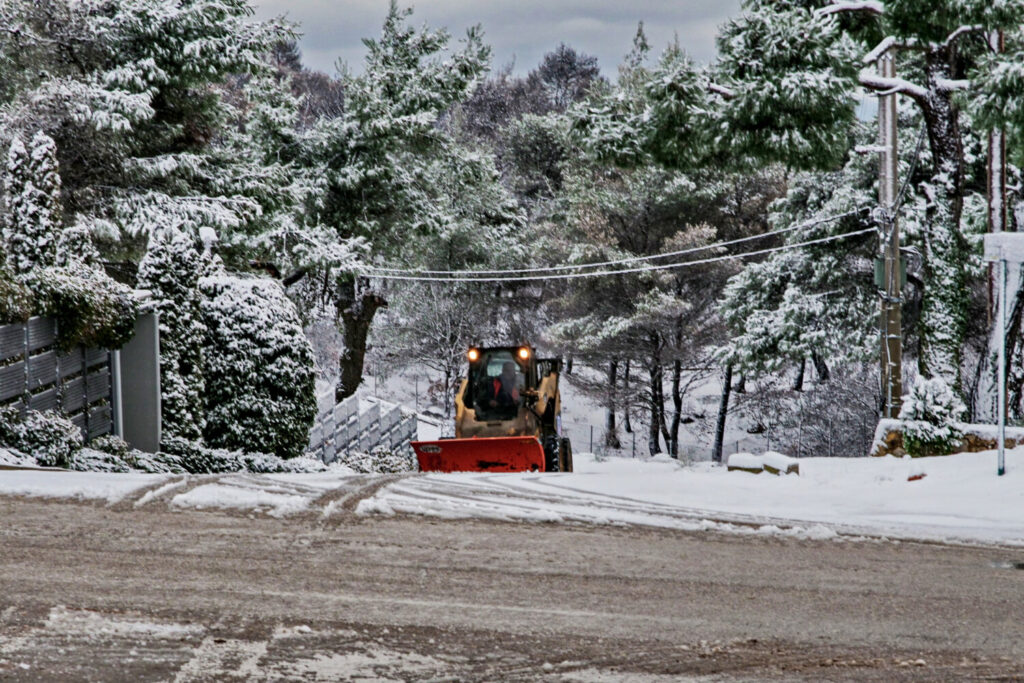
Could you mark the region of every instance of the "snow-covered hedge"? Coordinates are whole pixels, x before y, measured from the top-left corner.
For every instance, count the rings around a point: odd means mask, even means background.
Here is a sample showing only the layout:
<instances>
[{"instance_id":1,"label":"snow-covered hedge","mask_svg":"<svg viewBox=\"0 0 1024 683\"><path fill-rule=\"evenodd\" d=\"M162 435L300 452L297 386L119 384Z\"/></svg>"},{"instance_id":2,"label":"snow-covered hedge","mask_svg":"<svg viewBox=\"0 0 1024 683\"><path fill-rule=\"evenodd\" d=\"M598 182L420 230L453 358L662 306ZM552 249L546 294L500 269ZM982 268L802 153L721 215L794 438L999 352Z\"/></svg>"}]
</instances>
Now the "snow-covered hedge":
<instances>
[{"instance_id":1,"label":"snow-covered hedge","mask_svg":"<svg viewBox=\"0 0 1024 683\"><path fill-rule=\"evenodd\" d=\"M139 266L138 287L150 292L159 316L161 399L163 433L196 440L201 437L204 423L203 406L204 381L202 344L196 342L206 334L202 320L201 297L198 286L203 263L194 239L179 229L171 228L153 232L147 251Z\"/></svg>"},{"instance_id":2,"label":"snow-covered hedge","mask_svg":"<svg viewBox=\"0 0 1024 683\"><path fill-rule=\"evenodd\" d=\"M79 345L109 349L121 347L131 338L139 309L130 288L113 280L102 271L79 263L74 263L63 267L53 267L34 270L24 279L35 295L34 313L55 318L58 325L58 344L66 349Z\"/></svg>"},{"instance_id":3,"label":"snow-covered hedge","mask_svg":"<svg viewBox=\"0 0 1024 683\"><path fill-rule=\"evenodd\" d=\"M419 470L414 453L408 449L393 450L379 445L369 453L352 451L341 454L337 462L359 473L399 473Z\"/></svg>"},{"instance_id":4,"label":"snow-covered hedge","mask_svg":"<svg viewBox=\"0 0 1024 683\"><path fill-rule=\"evenodd\" d=\"M28 319L31 315L33 307L33 296L27 285L16 279L0 262L0 323L7 322L23 321ZM2 261L2 254L0 254L0 261Z\"/></svg>"},{"instance_id":5,"label":"snow-covered hedge","mask_svg":"<svg viewBox=\"0 0 1024 683\"><path fill-rule=\"evenodd\" d=\"M206 331L204 342L206 424L203 437L210 446L268 453L284 458L297 457L305 452L311 427L316 414L315 373L312 347L303 332L297 311L278 282L260 278L236 276L221 273L202 278L199 286L203 294L202 313Z\"/></svg>"},{"instance_id":6,"label":"snow-covered hedge","mask_svg":"<svg viewBox=\"0 0 1024 683\"><path fill-rule=\"evenodd\" d=\"M207 447L185 439L169 438L162 445L163 454L173 456L185 471L198 474L243 471L257 473L313 472L325 471L327 467L322 461L308 457L286 459L263 453L249 453L238 450L231 451L224 449Z\"/></svg>"},{"instance_id":7,"label":"snow-covered hedge","mask_svg":"<svg viewBox=\"0 0 1024 683\"><path fill-rule=\"evenodd\" d=\"M130 339L138 312L138 305L130 288L113 280L104 272L81 261L71 261L65 264L35 268L21 275L15 274L9 269L0 265L0 324L27 320L32 314L54 317L58 323L58 343L64 350L80 344L93 347L118 348Z\"/></svg>"},{"instance_id":8,"label":"snow-covered hedge","mask_svg":"<svg viewBox=\"0 0 1024 683\"><path fill-rule=\"evenodd\" d=\"M0 446L11 448L33 457L39 465L53 467L68 467L83 446L83 438L80 429L64 416L52 411L41 412L29 411L23 417L16 406L0 406Z\"/></svg>"}]
</instances>

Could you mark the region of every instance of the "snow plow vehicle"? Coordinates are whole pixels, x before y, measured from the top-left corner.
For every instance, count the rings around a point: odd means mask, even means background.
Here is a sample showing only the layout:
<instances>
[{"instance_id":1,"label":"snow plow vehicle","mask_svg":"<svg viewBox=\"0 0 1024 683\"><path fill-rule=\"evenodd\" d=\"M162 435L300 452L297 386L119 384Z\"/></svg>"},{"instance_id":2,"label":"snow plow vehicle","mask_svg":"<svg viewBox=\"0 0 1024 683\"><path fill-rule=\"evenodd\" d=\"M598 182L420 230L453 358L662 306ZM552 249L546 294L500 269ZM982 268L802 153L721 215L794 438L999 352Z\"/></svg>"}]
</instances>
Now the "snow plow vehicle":
<instances>
[{"instance_id":1,"label":"snow plow vehicle","mask_svg":"<svg viewBox=\"0 0 1024 683\"><path fill-rule=\"evenodd\" d=\"M561 434L561 400L558 383L561 364L560 359L537 359L534 347L524 346L471 347L467 354L469 367L467 377L463 379L455 399L455 438L412 442L421 471L452 472L466 471L483 472L553 471L572 472L571 442Z\"/></svg>"}]
</instances>

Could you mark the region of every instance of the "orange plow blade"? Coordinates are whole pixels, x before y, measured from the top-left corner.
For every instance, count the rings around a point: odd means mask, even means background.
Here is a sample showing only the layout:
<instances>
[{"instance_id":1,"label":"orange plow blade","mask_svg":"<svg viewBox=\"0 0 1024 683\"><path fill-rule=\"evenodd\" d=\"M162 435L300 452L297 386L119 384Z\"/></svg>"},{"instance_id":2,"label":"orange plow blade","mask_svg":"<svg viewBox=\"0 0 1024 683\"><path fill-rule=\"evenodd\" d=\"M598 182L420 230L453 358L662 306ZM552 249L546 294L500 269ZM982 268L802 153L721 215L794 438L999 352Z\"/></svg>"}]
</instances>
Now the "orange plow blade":
<instances>
[{"instance_id":1,"label":"orange plow blade","mask_svg":"<svg viewBox=\"0 0 1024 683\"><path fill-rule=\"evenodd\" d=\"M421 471L452 472L499 472L544 471L544 451L536 437L487 437L483 438L448 439L434 441L415 441L411 443L416 453Z\"/></svg>"}]
</instances>

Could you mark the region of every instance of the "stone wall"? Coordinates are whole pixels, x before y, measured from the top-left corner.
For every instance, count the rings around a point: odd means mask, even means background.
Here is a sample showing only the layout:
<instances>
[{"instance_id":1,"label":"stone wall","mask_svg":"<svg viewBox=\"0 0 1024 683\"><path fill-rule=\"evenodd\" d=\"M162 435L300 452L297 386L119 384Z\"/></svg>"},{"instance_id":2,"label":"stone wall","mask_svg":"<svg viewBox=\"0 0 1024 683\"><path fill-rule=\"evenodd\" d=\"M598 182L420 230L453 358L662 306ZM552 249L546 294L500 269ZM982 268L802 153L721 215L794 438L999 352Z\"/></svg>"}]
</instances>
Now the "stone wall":
<instances>
[{"instance_id":1,"label":"stone wall","mask_svg":"<svg viewBox=\"0 0 1024 683\"><path fill-rule=\"evenodd\" d=\"M997 427L993 425L960 423L958 427L965 435L953 453L972 453L996 449L998 438ZM899 420L886 419L879 422L870 456L881 456L890 455L901 457L906 454L903 444L903 436ZM1016 427L1006 427L1005 449L1015 448L1019 443L1024 444L1024 428Z\"/></svg>"}]
</instances>

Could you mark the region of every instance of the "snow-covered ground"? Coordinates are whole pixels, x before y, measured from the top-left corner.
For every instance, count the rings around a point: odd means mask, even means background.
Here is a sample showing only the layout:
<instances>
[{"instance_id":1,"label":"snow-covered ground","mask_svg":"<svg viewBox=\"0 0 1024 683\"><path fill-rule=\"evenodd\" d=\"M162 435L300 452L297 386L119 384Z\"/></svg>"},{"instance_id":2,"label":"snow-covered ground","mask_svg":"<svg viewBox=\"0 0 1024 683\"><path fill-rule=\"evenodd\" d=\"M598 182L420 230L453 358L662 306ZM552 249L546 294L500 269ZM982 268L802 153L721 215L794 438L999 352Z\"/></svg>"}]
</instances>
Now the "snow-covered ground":
<instances>
[{"instance_id":1,"label":"snow-covered ground","mask_svg":"<svg viewBox=\"0 0 1024 683\"><path fill-rule=\"evenodd\" d=\"M749 474L701 463L684 467L664 456L649 460L611 459L599 463L593 456L577 456L575 473L535 475L439 474L406 479L388 486L360 505L360 512L403 512L445 517L477 517L497 519L635 524L686 529L714 528L742 533L776 533L775 527L786 526L791 535L829 536L835 533L921 539L990 542L1024 545L1024 471L1024 448L1007 452L1008 474L998 478L994 452L914 460L893 458L806 458L799 460L800 475Z\"/></svg>"},{"instance_id":2,"label":"snow-covered ground","mask_svg":"<svg viewBox=\"0 0 1024 683\"><path fill-rule=\"evenodd\" d=\"M156 485L172 477L163 474L78 472L74 471L57 471L46 469L27 469L23 470L0 470L0 494L53 498L68 498L82 500L95 500L116 503L143 489Z\"/></svg>"},{"instance_id":3,"label":"snow-covered ground","mask_svg":"<svg viewBox=\"0 0 1024 683\"><path fill-rule=\"evenodd\" d=\"M588 454L576 455L576 471L570 474L493 474L475 473L408 475L389 482L367 498L360 494L386 482L378 476L346 473L184 476L33 471L0 471L0 494L98 500L112 503L131 498L136 507L164 504L173 509L219 508L254 511L279 517L306 511L325 516L339 513L342 502L352 494L360 501L355 511L363 515L406 513L437 517L649 526L687 530L825 538L860 536L993 543L1024 546L1024 447L1007 452L1007 475L998 478L994 451L915 460L892 458L801 458L799 475L750 474L701 463L685 466L663 456L653 459L596 458Z\"/></svg>"}]
</instances>

